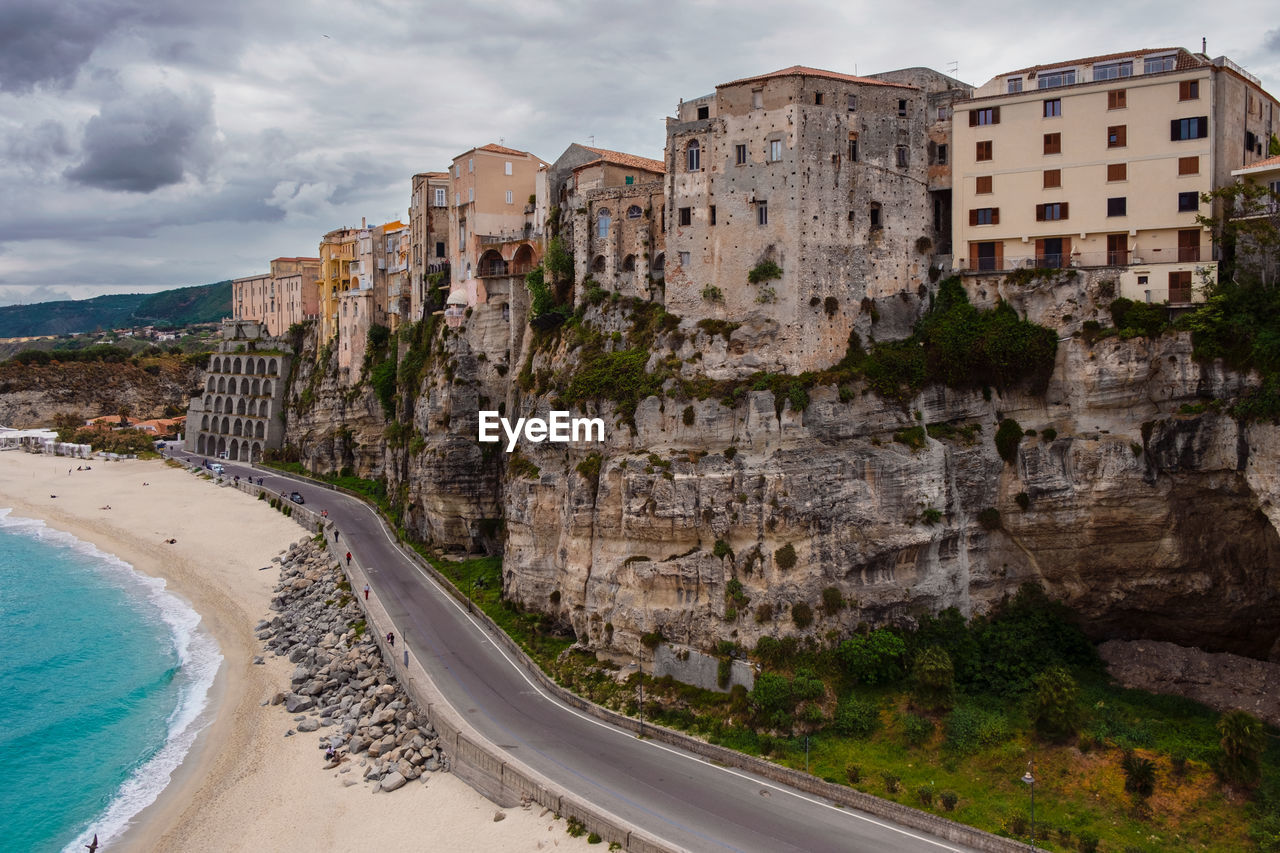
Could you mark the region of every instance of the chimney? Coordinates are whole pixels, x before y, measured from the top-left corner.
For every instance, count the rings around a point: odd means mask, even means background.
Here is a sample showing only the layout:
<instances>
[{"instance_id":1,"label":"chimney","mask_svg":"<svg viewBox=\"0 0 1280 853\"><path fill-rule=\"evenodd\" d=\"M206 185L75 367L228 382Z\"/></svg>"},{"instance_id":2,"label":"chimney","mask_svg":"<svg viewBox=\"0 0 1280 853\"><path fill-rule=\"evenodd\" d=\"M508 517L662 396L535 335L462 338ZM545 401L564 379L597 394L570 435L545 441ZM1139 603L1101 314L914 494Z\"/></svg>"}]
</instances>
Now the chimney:
<instances>
[{"instance_id":1,"label":"chimney","mask_svg":"<svg viewBox=\"0 0 1280 853\"><path fill-rule=\"evenodd\" d=\"M1207 38L1202 37L1202 54L1207 55Z\"/></svg>"},{"instance_id":2,"label":"chimney","mask_svg":"<svg viewBox=\"0 0 1280 853\"><path fill-rule=\"evenodd\" d=\"M362 216L361 225L362 230L367 228L366 217Z\"/></svg>"}]
</instances>

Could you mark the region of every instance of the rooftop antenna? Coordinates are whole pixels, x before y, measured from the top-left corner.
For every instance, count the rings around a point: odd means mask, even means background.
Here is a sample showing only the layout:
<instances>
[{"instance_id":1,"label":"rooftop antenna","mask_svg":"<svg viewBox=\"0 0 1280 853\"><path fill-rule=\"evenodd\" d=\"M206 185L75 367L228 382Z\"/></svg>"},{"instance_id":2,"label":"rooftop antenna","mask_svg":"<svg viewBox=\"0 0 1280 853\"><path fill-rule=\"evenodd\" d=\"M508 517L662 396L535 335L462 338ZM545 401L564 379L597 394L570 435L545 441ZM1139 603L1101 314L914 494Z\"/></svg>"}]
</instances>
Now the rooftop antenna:
<instances>
[{"instance_id":1,"label":"rooftop antenna","mask_svg":"<svg viewBox=\"0 0 1280 853\"><path fill-rule=\"evenodd\" d=\"M591 147L595 146L595 135L591 135L588 137L590 141Z\"/></svg>"},{"instance_id":2,"label":"rooftop antenna","mask_svg":"<svg viewBox=\"0 0 1280 853\"><path fill-rule=\"evenodd\" d=\"M500 136L499 141L499 145L501 146L505 146L505 138Z\"/></svg>"},{"instance_id":3,"label":"rooftop antenna","mask_svg":"<svg viewBox=\"0 0 1280 853\"><path fill-rule=\"evenodd\" d=\"M947 64L949 74L953 77L957 77L958 73L958 60L954 60Z\"/></svg>"}]
</instances>

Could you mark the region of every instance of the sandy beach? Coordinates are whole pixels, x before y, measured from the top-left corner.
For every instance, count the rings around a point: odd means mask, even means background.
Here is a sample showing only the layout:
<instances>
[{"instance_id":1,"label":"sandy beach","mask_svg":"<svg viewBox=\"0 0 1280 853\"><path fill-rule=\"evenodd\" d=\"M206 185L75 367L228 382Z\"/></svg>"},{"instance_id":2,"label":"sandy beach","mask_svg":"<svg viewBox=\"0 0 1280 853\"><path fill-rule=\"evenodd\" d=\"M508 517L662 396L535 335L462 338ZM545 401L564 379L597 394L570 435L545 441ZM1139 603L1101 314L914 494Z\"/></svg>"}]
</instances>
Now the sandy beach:
<instances>
[{"instance_id":1,"label":"sandy beach","mask_svg":"<svg viewBox=\"0 0 1280 853\"><path fill-rule=\"evenodd\" d=\"M158 801L142 812L125 835L104 845L103 850L171 851L352 850L526 851L602 849L566 835L565 824L540 809L500 809L449 773L432 774L395 792L372 794L367 786L343 787L335 771L323 771L318 732L284 738L293 719L281 708L261 704L288 684L292 663L266 655L266 665L252 665L253 657L264 653L252 629L266 615L278 572L270 558L307 535L301 527L242 492L212 484L157 460L91 461L91 471L76 471L77 461L13 451L0 454L0 507L11 507L15 516L37 518L126 561L145 574L166 580L167 588L189 602L218 643L224 659L211 695L215 715Z\"/></svg>"}]
</instances>

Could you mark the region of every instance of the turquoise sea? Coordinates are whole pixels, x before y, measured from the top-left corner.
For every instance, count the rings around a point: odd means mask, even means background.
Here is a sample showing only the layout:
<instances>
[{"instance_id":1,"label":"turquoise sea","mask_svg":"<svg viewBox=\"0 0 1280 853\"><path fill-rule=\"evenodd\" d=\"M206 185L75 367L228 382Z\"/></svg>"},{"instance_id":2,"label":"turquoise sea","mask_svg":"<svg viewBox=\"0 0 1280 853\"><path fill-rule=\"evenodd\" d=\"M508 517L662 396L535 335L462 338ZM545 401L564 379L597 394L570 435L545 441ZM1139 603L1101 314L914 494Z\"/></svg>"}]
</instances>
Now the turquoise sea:
<instances>
[{"instance_id":1,"label":"turquoise sea","mask_svg":"<svg viewBox=\"0 0 1280 853\"><path fill-rule=\"evenodd\" d=\"M0 509L0 726L0 849L19 851L78 851L97 833L105 848L162 790L208 719L208 693L222 658L216 645L199 626L199 614L165 589L162 581L145 577L120 560L38 521L10 517L8 510Z\"/></svg>"}]
</instances>

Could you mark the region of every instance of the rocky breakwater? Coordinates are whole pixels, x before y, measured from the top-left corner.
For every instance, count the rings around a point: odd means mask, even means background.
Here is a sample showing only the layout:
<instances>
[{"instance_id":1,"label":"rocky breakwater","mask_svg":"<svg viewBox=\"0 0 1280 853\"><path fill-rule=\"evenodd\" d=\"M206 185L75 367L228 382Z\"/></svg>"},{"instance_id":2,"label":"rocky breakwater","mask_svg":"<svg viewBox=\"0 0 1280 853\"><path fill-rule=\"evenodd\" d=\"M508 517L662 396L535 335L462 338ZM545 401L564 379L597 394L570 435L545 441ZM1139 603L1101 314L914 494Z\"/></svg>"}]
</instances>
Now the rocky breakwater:
<instances>
[{"instance_id":1,"label":"rocky breakwater","mask_svg":"<svg viewBox=\"0 0 1280 853\"><path fill-rule=\"evenodd\" d=\"M317 747L329 757L324 769L336 769L348 787L360 783L356 773L376 791L392 791L425 774L449 769L449 761L427 716L411 702L383 660L380 648L365 631L364 615L340 569L317 542L305 539L274 559L281 564L280 578L270 607L277 615L259 622L255 631L267 650L295 664L288 690L277 693L270 701L292 715L293 726L285 734L321 732Z\"/></svg>"}]
</instances>

